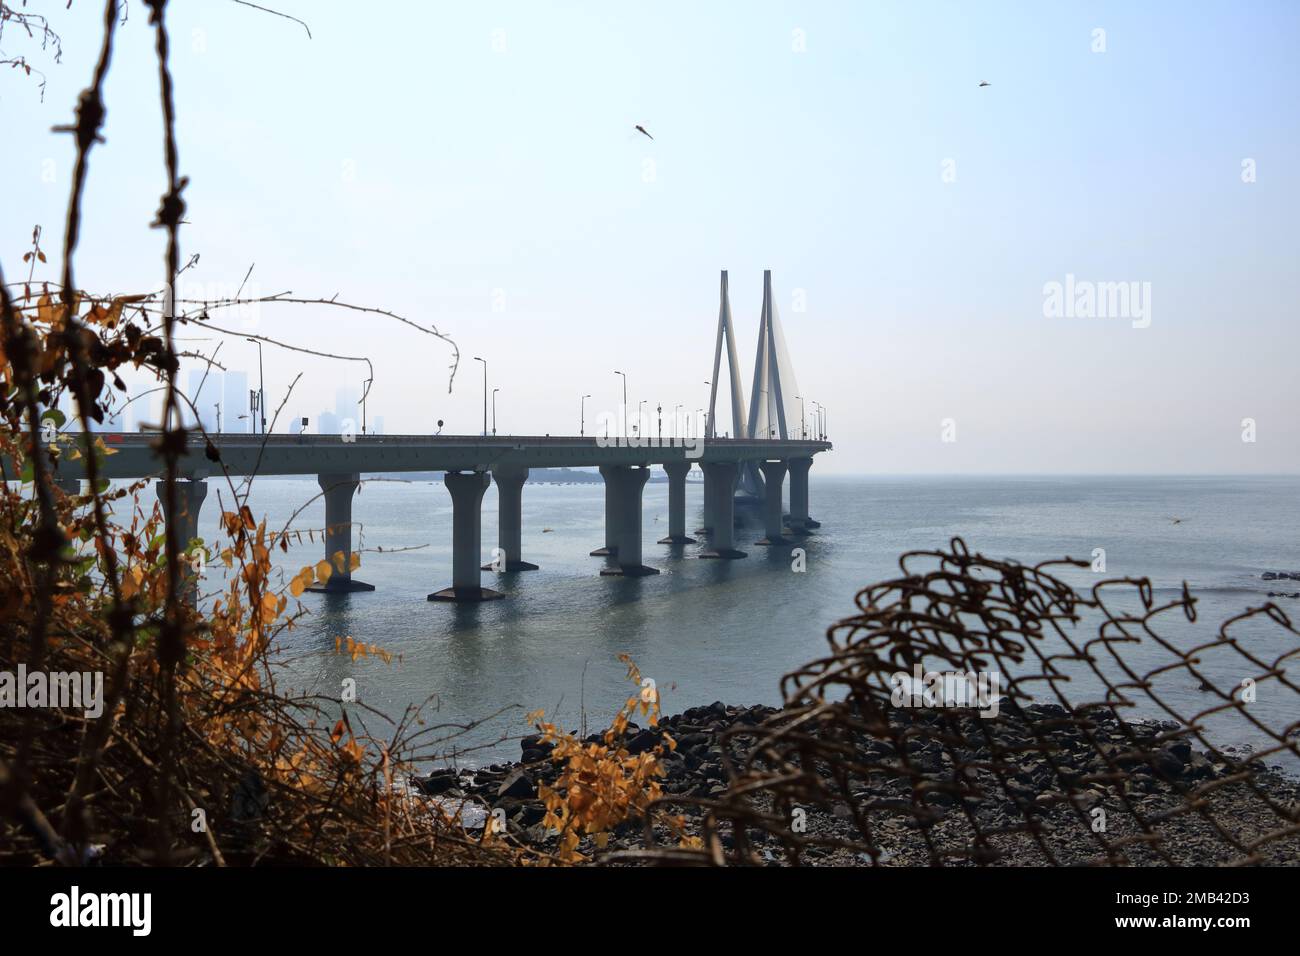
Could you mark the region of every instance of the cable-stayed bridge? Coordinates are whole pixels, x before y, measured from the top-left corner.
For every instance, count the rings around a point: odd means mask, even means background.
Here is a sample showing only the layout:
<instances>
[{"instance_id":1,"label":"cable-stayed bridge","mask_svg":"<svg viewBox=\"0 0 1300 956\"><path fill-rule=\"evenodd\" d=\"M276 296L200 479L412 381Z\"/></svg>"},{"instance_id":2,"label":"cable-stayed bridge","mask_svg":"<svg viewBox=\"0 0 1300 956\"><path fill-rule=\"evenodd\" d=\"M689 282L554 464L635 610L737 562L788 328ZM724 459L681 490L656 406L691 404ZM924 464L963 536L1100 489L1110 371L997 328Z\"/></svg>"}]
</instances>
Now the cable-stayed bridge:
<instances>
[{"instance_id":1,"label":"cable-stayed bridge","mask_svg":"<svg viewBox=\"0 0 1300 956\"><path fill-rule=\"evenodd\" d=\"M352 502L362 474L440 471L453 500L453 585L429 595L430 600L480 601L504 596L482 585L482 571L505 574L538 569L522 556L522 489L531 469L597 467L605 486L605 537L591 555L609 559L601 575L636 577L659 573L644 562L642 492L652 466L662 467L669 480L669 535L657 543L680 549L698 542L686 532L686 475L697 464L704 474L704 525L697 533L708 537L697 557L727 559L746 557L735 545L735 492L762 501L765 533L758 546L784 546L819 526L808 514L808 474L815 455L831 449L830 442L806 435L799 408L790 404L794 375L772 299L770 273L766 273L754 380L748 407L741 396L727 282L724 272L709 412L703 437L601 436L286 435L214 434L196 442L193 434L178 461L177 514L165 517L182 522L181 539L187 543L197 537L198 518L212 478L316 474L326 504L326 559L342 552L331 579L318 590L340 593L374 590L374 586L351 579ZM96 455L101 479L153 478L164 471L155 434L95 432L112 454ZM734 433L717 437L714 409L723 339L728 347ZM481 564L481 502L488 485L498 486L499 541L491 562ZM82 456L60 455L57 478L66 491L79 491L89 447L82 433L64 433L57 440L81 447ZM785 475L790 475L789 512L782 507Z\"/></svg>"}]
</instances>

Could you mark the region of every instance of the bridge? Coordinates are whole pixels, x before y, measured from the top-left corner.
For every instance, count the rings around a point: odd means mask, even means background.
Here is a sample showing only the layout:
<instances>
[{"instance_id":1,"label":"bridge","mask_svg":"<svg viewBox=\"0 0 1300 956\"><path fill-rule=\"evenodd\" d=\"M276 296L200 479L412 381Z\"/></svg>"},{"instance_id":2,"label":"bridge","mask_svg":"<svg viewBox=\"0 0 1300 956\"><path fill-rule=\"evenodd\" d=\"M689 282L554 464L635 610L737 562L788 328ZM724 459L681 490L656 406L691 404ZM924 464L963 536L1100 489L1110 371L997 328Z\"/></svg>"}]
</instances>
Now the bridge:
<instances>
[{"instance_id":1,"label":"bridge","mask_svg":"<svg viewBox=\"0 0 1300 956\"><path fill-rule=\"evenodd\" d=\"M192 442L178 462L177 508L182 542L197 537L198 519L212 476L317 475L326 508L325 558L342 551L345 560L317 590L340 593L375 589L351 577L353 497L364 473L442 472L453 503L453 565L451 586L430 595L430 600L479 601L502 597L500 592L482 586L482 571L509 573L538 569L522 556L522 490L531 469L598 467L605 486L605 531L603 544L590 554L615 559L602 575L642 576L659 572L643 563L642 492L653 467L662 467L669 480L669 535L658 543L677 547L697 542L686 533L686 476L697 465L704 476L704 527L695 533L709 536L700 558L733 559L746 557L735 545L735 494L744 467L754 465L763 474L764 547L789 544L819 525L808 513L808 476L815 454L831 449L830 442L808 439L793 440L710 438L691 443L613 438L533 436L374 436L209 434L220 461L209 460L202 445ZM112 454L100 459L101 478L126 480L159 476L164 468L155 447L157 435L99 433ZM481 501L492 481L498 490L500 560L481 566ZM60 461L60 480L77 483L84 477L84 460L70 461ZM781 505L786 475L790 480L788 516ZM164 501L161 480L156 484L159 501Z\"/></svg>"},{"instance_id":2,"label":"bridge","mask_svg":"<svg viewBox=\"0 0 1300 956\"><path fill-rule=\"evenodd\" d=\"M429 595L431 601L476 602L504 596L482 584L482 571L506 574L538 569L521 554L522 491L531 469L596 467L604 480L604 542L590 554L613 559L600 574L633 577L660 573L644 563L642 493L652 467L662 467L669 480L669 535L657 543L674 547L698 543L686 533L686 476L697 464L704 476L704 527L694 533L709 537L698 557L728 560L747 556L735 546L735 494L760 501L765 524L760 546L787 546L820 525L808 513L808 475L815 455L832 449L823 436L808 437L800 409L798 430L787 424L796 417L781 385L793 381L771 293L770 271L764 278L764 301L750 410L747 415L739 384L726 275L723 271L713 391L703 437L666 437L638 428L629 436L625 416L620 435L608 424L602 437L502 436L208 434L205 441L191 441L178 463L176 515L168 514L161 481L156 485L166 521L179 521L182 542L197 537L198 519L212 476L316 475L326 507L325 559L343 552L342 568L331 560L332 576L313 590L340 593L375 590L373 585L352 579L352 502L363 473L442 472L452 500L452 585ZM100 477L119 480L156 477L164 472L154 434L99 433L110 453L100 459ZM716 437L713 411L724 335L729 347L734 437ZM498 489L499 525L498 560L481 565L481 501L493 481ZM60 459L58 479L70 485L83 479L85 454L78 460ZM786 475L790 482L788 516L782 507Z\"/></svg>"}]
</instances>

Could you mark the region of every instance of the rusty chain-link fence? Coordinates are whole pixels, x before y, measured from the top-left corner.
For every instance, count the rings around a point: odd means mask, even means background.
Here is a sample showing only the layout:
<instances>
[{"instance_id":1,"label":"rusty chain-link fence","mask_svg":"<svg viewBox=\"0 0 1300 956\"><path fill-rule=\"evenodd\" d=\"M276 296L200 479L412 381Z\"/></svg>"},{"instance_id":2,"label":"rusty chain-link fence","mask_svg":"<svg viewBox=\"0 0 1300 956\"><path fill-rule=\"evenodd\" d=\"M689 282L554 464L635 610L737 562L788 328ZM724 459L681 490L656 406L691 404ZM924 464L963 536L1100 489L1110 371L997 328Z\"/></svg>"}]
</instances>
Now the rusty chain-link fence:
<instances>
[{"instance_id":1,"label":"rusty chain-link fence","mask_svg":"<svg viewBox=\"0 0 1300 956\"><path fill-rule=\"evenodd\" d=\"M828 629L830 652L782 679L784 706L759 723L733 725L721 735L727 790L713 796L667 796L646 823L646 849L617 854L624 861L713 864L806 862L883 865L1300 863L1300 793L1288 772L1300 754L1300 689L1294 662L1300 652L1300 632L1273 602L1244 611L1208 633L1198 633L1195 598L1185 585L1162 601L1148 579L1112 578L1079 590L1057 576L1090 564L1067 559L1029 566L970 553L959 538L946 550L910 552L900 559L902 576L865 588L857 596L858 612ZM663 815L691 819L696 838L679 842Z\"/></svg>"}]
</instances>

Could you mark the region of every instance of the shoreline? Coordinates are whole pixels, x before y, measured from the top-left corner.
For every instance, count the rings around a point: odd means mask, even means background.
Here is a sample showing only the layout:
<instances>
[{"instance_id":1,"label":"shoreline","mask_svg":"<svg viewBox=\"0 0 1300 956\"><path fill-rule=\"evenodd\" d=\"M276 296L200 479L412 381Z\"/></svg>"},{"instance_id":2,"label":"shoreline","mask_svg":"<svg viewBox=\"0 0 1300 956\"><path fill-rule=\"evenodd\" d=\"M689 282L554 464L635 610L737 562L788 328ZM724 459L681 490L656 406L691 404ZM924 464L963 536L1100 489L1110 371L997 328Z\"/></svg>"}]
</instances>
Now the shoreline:
<instances>
[{"instance_id":1,"label":"shoreline","mask_svg":"<svg viewBox=\"0 0 1300 956\"><path fill-rule=\"evenodd\" d=\"M1112 715L1089 714L1086 727L1102 751L1088 744L1060 706L1036 703L1013 709L1011 720L987 722L996 735L1016 735L1040 725L1060 724L1049 736L1051 753L1031 744L1014 755L957 749L961 766L954 766L950 750L924 735L940 724L934 711L895 709L888 719L901 725L908 753L902 762L888 739L865 740L851 759L872 768L851 802L870 819L872 852L847 802L805 803L804 829L747 829L748 845L739 849L728 821L717 828L717 850L732 863L742 848L749 862L761 865L908 866L932 864L929 840L945 848L944 865L972 865L976 862L1022 866L1116 862L1137 865L1215 865L1240 860L1238 848L1248 846L1284 822L1267 803L1300 811L1300 780L1253 756L1249 748L1216 754L1196 749L1174 723L1134 719L1123 726ZM688 835L701 836L704 812L698 801L725 803L729 791L728 761L736 768L757 742L761 728L780 725L790 713L764 705L738 706L717 702L660 719L656 730L630 724L620 742L630 755L652 750L669 733L677 748L661 757L663 798L667 812L684 818ZM543 852L555 849L556 837L541 826L545 810L537 796L537 783L554 784L560 768L548 758L551 748L535 735L522 738L520 759L475 770L445 768L413 781L413 789L436 799L449 811L459 810L467 831L481 832L489 812L503 809L510 839ZM603 851L587 836L578 848L594 862L637 862L636 854L646 849L642 819L615 826ZM1300 864L1300 834L1261 844L1256 862L1268 865ZM774 805L771 794L759 788L750 807L771 817ZM673 849L679 837L656 824L656 847ZM970 789L956 797L948 791L957 771L964 775ZM1071 769L1053 775L1047 757ZM1091 828L1105 821L1104 842ZM1005 784L988 768L1001 764Z\"/></svg>"}]
</instances>

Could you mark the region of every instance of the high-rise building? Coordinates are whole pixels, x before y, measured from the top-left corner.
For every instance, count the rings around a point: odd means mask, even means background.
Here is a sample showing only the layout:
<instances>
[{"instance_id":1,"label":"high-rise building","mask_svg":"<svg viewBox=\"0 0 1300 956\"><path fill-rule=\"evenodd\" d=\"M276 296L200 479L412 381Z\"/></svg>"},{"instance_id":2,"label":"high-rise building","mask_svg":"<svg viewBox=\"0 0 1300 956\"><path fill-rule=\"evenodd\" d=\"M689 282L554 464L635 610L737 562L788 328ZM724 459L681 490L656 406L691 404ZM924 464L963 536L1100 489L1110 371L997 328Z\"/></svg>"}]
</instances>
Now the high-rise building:
<instances>
[{"instance_id":1,"label":"high-rise building","mask_svg":"<svg viewBox=\"0 0 1300 956\"><path fill-rule=\"evenodd\" d=\"M190 370L188 381L189 387L187 393L189 399L198 413L197 420L207 432L216 432L216 403L220 401L222 384L220 373L202 368ZM184 417L187 421L195 421L194 410L187 408Z\"/></svg>"},{"instance_id":2,"label":"high-rise building","mask_svg":"<svg viewBox=\"0 0 1300 956\"><path fill-rule=\"evenodd\" d=\"M341 422L339 417L334 413L330 411L321 411L318 416L317 421L317 432L324 435L331 434L338 434L341 430Z\"/></svg>"},{"instance_id":3,"label":"high-rise building","mask_svg":"<svg viewBox=\"0 0 1300 956\"><path fill-rule=\"evenodd\" d=\"M347 423L351 422L351 431L356 434L360 433L360 415L359 393L349 386L340 386L336 391L335 414L339 421L338 431L346 430Z\"/></svg>"},{"instance_id":4,"label":"high-rise building","mask_svg":"<svg viewBox=\"0 0 1300 956\"><path fill-rule=\"evenodd\" d=\"M248 378L247 373L241 371L227 370L224 375L221 429L225 433L247 433L251 431L252 420L250 412Z\"/></svg>"},{"instance_id":5,"label":"high-rise building","mask_svg":"<svg viewBox=\"0 0 1300 956\"><path fill-rule=\"evenodd\" d=\"M132 431L140 431L145 424L157 425L158 422L153 410L156 395L151 393L156 386L155 382L147 381L134 384L129 391L130 401L123 412L123 430Z\"/></svg>"}]
</instances>

